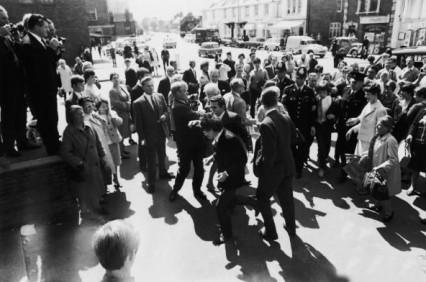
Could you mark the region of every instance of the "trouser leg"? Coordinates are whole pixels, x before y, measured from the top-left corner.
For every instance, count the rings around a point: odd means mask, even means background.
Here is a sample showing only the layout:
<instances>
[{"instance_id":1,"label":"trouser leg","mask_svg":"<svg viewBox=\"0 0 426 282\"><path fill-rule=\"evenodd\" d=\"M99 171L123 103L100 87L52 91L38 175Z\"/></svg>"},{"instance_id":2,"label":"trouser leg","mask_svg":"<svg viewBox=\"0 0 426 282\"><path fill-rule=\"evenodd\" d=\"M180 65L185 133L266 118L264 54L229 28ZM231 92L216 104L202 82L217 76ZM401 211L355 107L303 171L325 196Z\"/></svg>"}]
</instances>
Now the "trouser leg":
<instances>
[{"instance_id":1,"label":"trouser leg","mask_svg":"<svg viewBox=\"0 0 426 282\"><path fill-rule=\"evenodd\" d=\"M293 177L291 176L283 179L280 184L278 189L277 190L277 194L283 213L287 228L290 230L295 230L295 213L293 193L293 186L292 188L293 181Z\"/></svg>"},{"instance_id":2,"label":"trouser leg","mask_svg":"<svg viewBox=\"0 0 426 282\"><path fill-rule=\"evenodd\" d=\"M147 155L147 160L148 180L148 184L151 185L155 185L156 181L157 168L156 157L157 157L156 144L147 143L146 147Z\"/></svg>"},{"instance_id":3,"label":"trouser leg","mask_svg":"<svg viewBox=\"0 0 426 282\"><path fill-rule=\"evenodd\" d=\"M203 157L203 151L201 150L197 150L193 152L193 154L192 159L194 167L194 172L192 184L194 193L200 191L204 176Z\"/></svg>"},{"instance_id":4,"label":"trouser leg","mask_svg":"<svg viewBox=\"0 0 426 282\"><path fill-rule=\"evenodd\" d=\"M176 176L174 185L173 190L177 192L181 189L185 180L188 175L190 170L191 157L191 153L192 152L179 150L178 159L178 171Z\"/></svg>"},{"instance_id":5,"label":"trouser leg","mask_svg":"<svg viewBox=\"0 0 426 282\"><path fill-rule=\"evenodd\" d=\"M222 232L224 237L228 237L226 238L232 237L232 226L231 219L230 208L233 204L233 202L235 195L235 191L234 189L232 190L226 191L221 194L218 200L216 208L217 213Z\"/></svg>"},{"instance_id":6,"label":"trouser leg","mask_svg":"<svg viewBox=\"0 0 426 282\"><path fill-rule=\"evenodd\" d=\"M165 138L160 138L156 144L156 150L158 158L158 165L160 174L163 175L168 173L166 169L165 160L166 155L165 146Z\"/></svg>"},{"instance_id":7,"label":"trouser leg","mask_svg":"<svg viewBox=\"0 0 426 282\"><path fill-rule=\"evenodd\" d=\"M146 145L142 145L142 142L139 138L138 145L138 153L139 165L141 170L145 170L147 167L147 162L146 149Z\"/></svg>"}]
</instances>

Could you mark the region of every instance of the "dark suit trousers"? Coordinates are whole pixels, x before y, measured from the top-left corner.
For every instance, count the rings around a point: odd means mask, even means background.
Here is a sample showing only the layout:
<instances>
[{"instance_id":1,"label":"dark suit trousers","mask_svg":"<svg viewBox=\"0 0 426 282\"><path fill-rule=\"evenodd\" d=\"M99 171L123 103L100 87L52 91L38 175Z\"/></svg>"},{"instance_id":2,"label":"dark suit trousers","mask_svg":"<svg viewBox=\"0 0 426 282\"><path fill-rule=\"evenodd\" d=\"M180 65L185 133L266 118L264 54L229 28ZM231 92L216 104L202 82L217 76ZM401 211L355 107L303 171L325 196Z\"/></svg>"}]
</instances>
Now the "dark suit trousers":
<instances>
[{"instance_id":1,"label":"dark suit trousers","mask_svg":"<svg viewBox=\"0 0 426 282\"><path fill-rule=\"evenodd\" d=\"M163 59L163 67L166 74L166 66L169 66L169 59Z\"/></svg>"},{"instance_id":2,"label":"dark suit trousers","mask_svg":"<svg viewBox=\"0 0 426 282\"><path fill-rule=\"evenodd\" d=\"M147 162L146 149L146 145L142 145L141 142L140 138L138 141L138 153L139 165L141 170L147 168Z\"/></svg>"},{"instance_id":3,"label":"dark suit trousers","mask_svg":"<svg viewBox=\"0 0 426 282\"><path fill-rule=\"evenodd\" d=\"M231 208L234 206L235 202L236 193L236 189L229 189L231 190L226 190L222 193L218 199L216 207L217 214L219 221L222 233L224 237L232 237L232 231L231 212Z\"/></svg>"},{"instance_id":4,"label":"dark suit trousers","mask_svg":"<svg viewBox=\"0 0 426 282\"><path fill-rule=\"evenodd\" d=\"M158 158L158 163L159 171L160 175L168 173L165 166L165 146L166 138L164 137L154 141L151 140L146 142L147 170L148 168L148 185L155 185L156 181L157 169L157 156Z\"/></svg>"},{"instance_id":5,"label":"dark suit trousers","mask_svg":"<svg viewBox=\"0 0 426 282\"><path fill-rule=\"evenodd\" d=\"M184 182L188 175L190 171L191 161L192 161L194 168L193 178L192 182L193 192L200 192L204 176L203 159L204 154L204 150L200 148L186 149L178 149L178 158L179 158L178 162L179 168L177 173L173 190L178 192L182 187Z\"/></svg>"},{"instance_id":6,"label":"dark suit trousers","mask_svg":"<svg viewBox=\"0 0 426 282\"><path fill-rule=\"evenodd\" d=\"M293 176L282 176L282 172L283 168L279 166L275 166L271 171L260 176L256 195L264 222L266 233L271 236L277 234L275 225L272 214L270 199L276 192L278 197L283 213L285 219L286 225L289 230L295 230L295 214L292 183L293 181Z\"/></svg>"},{"instance_id":7,"label":"dark suit trousers","mask_svg":"<svg viewBox=\"0 0 426 282\"><path fill-rule=\"evenodd\" d=\"M1 132L3 140L4 146L8 151L14 147L14 143L16 140L18 144L26 140L26 124L27 118L26 114L27 110L27 104L23 93L4 93L3 102L1 106Z\"/></svg>"},{"instance_id":8,"label":"dark suit trousers","mask_svg":"<svg viewBox=\"0 0 426 282\"><path fill-rule=\"evenodd\" d=\"M316 136L318 147L318 158L319 168L325 169L328 156L330 151L331 143L331 130L329 125L321 124L317 124L315 128L316 128Z\"/></svg>"},{"instance_id":9,"label":"dark suit trousers","mask_svg":"<svg viewBox=\"0 0 426 282\"><path fill-rule=\"evenodd\" d=\"M253 119L255 117L256 103L257 99L259 98L261 93L258 91L254 89L250 88L249 90L250 100L250 114Z\"/></svg>"},{"instance_id":10,"label":"dark suit trousers","mask_svg":"<svg viewBox=\"0 0 426 282\"><path fill-rule=\"evenodd\" d=\"M310 147L313 141L313 136L311 136L310 132L310 128L308 129L300 130L300 131L303 135L305 139L305 141L304 142L300 142L295 145L292 146L293 153L295 160L296 170L297 172L301 172L303 168L304 163L306 162L309 156Z\"/></svg>"},{"instance_id":11,"label":"dark suit trousers","mask_svg":"<svg viewBox=\"0 0 426 282\"><path fill-rule=\"evenodd\" d=\"M57 128L58 122L58 118L57 103L56 94L48 93L36 93L36 95L32 95L32 101L35 112L37 119L37 124L45 147L48 154L51 155L56 154L60 146L58 129Z\"/></svg>"},{"instance_id":12,"label":"dark suit trousers","mask_svg":"<svg viewBox=\"0 0 426 282\"><path fill-rule=\"evenodd\" d=\"M357 134L352 134L352 135L349 141L346 140L346 135L347 131L339 131L338 133L338 137L336 142L335 155L335 160L338 161L340 160L342 169L346 164L346 159L345 155L346 153L353 154L355 151L356 145L358 141L357 138Z\"/></svg>"}]
</instances>

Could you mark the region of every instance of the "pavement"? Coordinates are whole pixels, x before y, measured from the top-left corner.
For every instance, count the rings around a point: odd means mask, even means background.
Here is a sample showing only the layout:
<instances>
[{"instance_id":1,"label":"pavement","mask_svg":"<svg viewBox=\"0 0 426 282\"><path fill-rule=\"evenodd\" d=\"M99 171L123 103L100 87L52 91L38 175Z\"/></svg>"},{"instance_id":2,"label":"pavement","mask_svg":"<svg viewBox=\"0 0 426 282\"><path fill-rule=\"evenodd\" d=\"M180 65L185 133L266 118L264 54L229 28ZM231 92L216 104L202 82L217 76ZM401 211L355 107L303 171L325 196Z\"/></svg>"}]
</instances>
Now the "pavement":
<instances>
[{"instance_id":1,"label":"pavement","mask_svg":"<svg viewBox=\"0 0 426 282\"><path fill-rule=\"evenodd\" d=\"M174 181L159 180L155 194L146 193L144 182L146 175L138 170L136 146L128 146L132 158L123 161L120 172L123 193L110 193L106 207L110 212L108 219L122 218L133 224L140 234L141 243L133 270L136 281L198 281L248 281L252 282L279 281L426 281L426 226L420 224L419 219L426 216L426 198L406 196L404 189L393 201L395 215L392 221L384 224L377 214L366 209L369 197L356 194L356 187L349 181L342 184L337 183L339 169L328 169L323 180L316 175L316 143L311 148L311 158L304 172L303 178L294 182L294 195L297 226L297 237L289 237L283 227L284 222L279 204L274 200L272 206L279 237L276 242L270 243L262 240L258 234L263 225L261 216L256 217L253 210L238 206L233 213L234 243L216 247L211 242L220 234L215 209L216 194L206 192L209 201L199 201L192 196L191 175L187 179L178 199L171 204L168 200L168 195L172 188ZM85 221L77 223L66 222L54 225L29 225L13 230L0 231L0 282L26 281L42 281L87 282L100 281L104 272L91 249L91 237L100 224ZM167 155L169 159L169 171L177 173L176 147L173 141L167 141ZM106 61L95 65L95 70L100 78L114 70L123 73L122 65L115 69ZM240 188L242 194L254 194L258 180L251 173L246 176L252 186ZM109 85L104 83L101 91L108 93ZM60 128L65 126L62 113ZM332 60L329 56L323 62L328 64ZM59 100L60 113L65 111ZM423 175L422 182L426 188L426 182Z\"/></svg>"}]
</instances>

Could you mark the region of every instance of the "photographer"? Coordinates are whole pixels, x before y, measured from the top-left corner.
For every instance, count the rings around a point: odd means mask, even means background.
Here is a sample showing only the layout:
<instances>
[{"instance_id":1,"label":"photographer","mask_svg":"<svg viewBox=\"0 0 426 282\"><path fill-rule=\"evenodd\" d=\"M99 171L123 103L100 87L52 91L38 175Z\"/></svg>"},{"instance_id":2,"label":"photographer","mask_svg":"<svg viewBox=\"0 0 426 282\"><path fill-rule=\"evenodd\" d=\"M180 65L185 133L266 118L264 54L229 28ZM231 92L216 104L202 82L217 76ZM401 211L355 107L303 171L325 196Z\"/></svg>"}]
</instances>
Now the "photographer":
<instances>
[{"instance_id":1,"label":"photographer","mask_svg":"<svg viewBox=\"0 0 426 282\"><path fill-rule=\"evenodd\" d=\"M32 14L28 19L28 32L22 41L22 59L27 76L28 95L31 100L35 115L38 121L39 128L46 150L49 155L57 154L60 146L58 129L57 128L58 121L57 102L56 93L57 95L57 75L56 68L60 50L59 42L56 38L52 38L47 44L48 30L49 28L48 19L39 14Z\"/></svg>"},{"instance_id":2,"label":"photographer","mask_svg":"<svg viewBox=\"0 0 426 282\"><path fill-rule=\"evenodd\" d=\"M21 155L15 148L15 140L19 151L34 148L34 145L30 144L26 138L26 107L24 83L24 74L22 65L17 53L17 47L19 43L19 33L18 28L14 25L9 23L7 11L0 5L0 95L1 117L1 129L5 152L8 157L17 157Z\"/></svg>"}]
</instances>

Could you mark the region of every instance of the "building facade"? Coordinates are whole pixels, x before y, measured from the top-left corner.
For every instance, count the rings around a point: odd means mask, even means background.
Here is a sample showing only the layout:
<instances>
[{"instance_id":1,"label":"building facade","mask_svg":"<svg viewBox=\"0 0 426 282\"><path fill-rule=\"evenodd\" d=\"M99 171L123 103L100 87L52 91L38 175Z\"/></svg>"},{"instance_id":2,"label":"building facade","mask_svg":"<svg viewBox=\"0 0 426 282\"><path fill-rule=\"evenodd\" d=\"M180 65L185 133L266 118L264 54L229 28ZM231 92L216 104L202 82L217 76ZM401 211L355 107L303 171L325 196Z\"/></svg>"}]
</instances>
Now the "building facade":
<instances>
[{"instance_id":1,"label":"building facade","mask_svg":"<svg viewBox=\"0 0 426 282\"><path fill-rule=\"evenodd\" d=\"M286 34L291 34L302 35L306 33L307 0L219 0L213 2L202 11L202 23L203 27L219 28L220 37L241 37L246 34L250 39L276 37L280 37Z\"/></svg>"},{"instance_id":2,"label":"building facade","mask_svg":"<svg viewBox=\"0 0 426 282\"><path fill-rule=\"evenodd\" d=\"M22 20L23 15L29 13L38 13L42 14L53 21L58 35L66 38L65 47L66 51L63 56L68 64L74 64L74 58L79 55L82 47L89 46L90 42L87 19L85 16L86 13L85 0L75 0L71 1L67 0L0 0L0 3L8 12L11 23L16 23Z\"/></svg>"},{"instance_id":3,"label":"building facade","mask_svg":"<svg viewBox=\"0 0 426 282\"><path fill-rule=\"evenodd\" d=\"M361 42L366 35L370 42L370 52L378 52L381 46L385 46L389 44L392 33L391 28L393 17L393 0L310 0L308 6L308 34L312 34L324 44L329 45L333 37L346 36L357 37Z\"/></svg>"},{"instance_id":4,"label":"building facade","mask_svg":"<svg viewBox=\"0 0 426 282\"><path fill-rule=\"evenodd\" d=\"M419 41L425 41L426 33L426 1L420 0L400 0L396 1L393 1L395 11L394 24L393 22L392 34L391 47L412 46L417 45Z\"/></svg>"}]
</instances>

